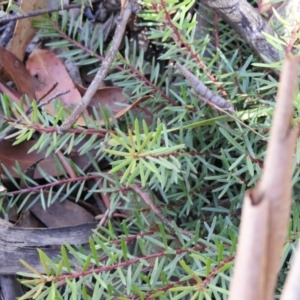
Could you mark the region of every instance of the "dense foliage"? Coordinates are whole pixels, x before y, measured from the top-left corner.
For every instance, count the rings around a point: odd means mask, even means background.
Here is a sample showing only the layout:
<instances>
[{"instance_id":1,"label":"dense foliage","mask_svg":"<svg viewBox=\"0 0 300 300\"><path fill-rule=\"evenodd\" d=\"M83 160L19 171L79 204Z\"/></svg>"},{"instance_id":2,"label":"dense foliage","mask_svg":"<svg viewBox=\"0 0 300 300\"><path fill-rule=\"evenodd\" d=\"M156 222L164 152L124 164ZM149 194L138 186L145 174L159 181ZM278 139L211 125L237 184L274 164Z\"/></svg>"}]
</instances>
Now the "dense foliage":
<instances>
[{"instance_id":1,"label":"dense foliage","mask_svg":"<svg viewBox=\"0 0 300 300\"><path fill-rule=\"evenodd\" d=\"M22 299L30 299L34 295L39 299L81 299L109 299L216 299L227 299L236 246L242 201L245 191L255 185L261 175L278 82L270 66L264 64L229 26L220 20L216 24L210 12L195 5L193 1L145 0L138 22L157 52L149 58L136 42L125 37L125 44L114 61L108 80L122 88L130 104L140 99L140 104L117 120L108 108L94 108L92 118L86 118L86 127L75 125L73 129L62 135L57 134L57 126L70 113L57 102L52 102L58 114L49 115L34 104L31 117L21 113L22 109L5 95L1 95L1 112L17 130L12 136L18 144L34 136L38 137L32 150L47 150L47 156L61 149L66 155L75 150L89 158L89 167L84 169L71 162L78 179L69 180L68 175L53 177L37 166L44 175L44 182L33 181L20 171L19 175L29 188L21 188L11 174L6 174L15 185L15 191L9 194L9 205L0 209L6 212L18 202L20 211L31 195L45 207L54 202L70 198L90 200L95 193L108 193L110 201L107 226L100 226L91 238L88 248L64 245L61 258L52 260L40 251L40 257L45 270L45 276L33 271L21 274L30 290ZM44 30L39 32L40 37L49 39L48 46L68 48L60 57L77 62L78 66L100 63L107 52L108 42L96 31L91 34L88 19L82 23L66 12L62 15L55 13L34 25ZM174 67L175 62L180 62L212 90L232 102L236 110L236 114L226 114L206 104ZM295 192L289 236L285 247L277 293L281 288L299 227L299 207ZM205 19L208 29L200 32L197 22L201 18ZM299 170L295 174L293 183L296 191L300 183ZM122 219L114 217L115 211L122 211L126 217ZM21 120L18 124L12 122L15 111ZM162 219L150 205L149 201L162 213ZM64 170L61 162L57 159L57 169ZM217 37L219 48L214 47ZM297 149L296 162L300 159ZM145 191L145 197L137 191Z\"/></svg>"}]
</instances>

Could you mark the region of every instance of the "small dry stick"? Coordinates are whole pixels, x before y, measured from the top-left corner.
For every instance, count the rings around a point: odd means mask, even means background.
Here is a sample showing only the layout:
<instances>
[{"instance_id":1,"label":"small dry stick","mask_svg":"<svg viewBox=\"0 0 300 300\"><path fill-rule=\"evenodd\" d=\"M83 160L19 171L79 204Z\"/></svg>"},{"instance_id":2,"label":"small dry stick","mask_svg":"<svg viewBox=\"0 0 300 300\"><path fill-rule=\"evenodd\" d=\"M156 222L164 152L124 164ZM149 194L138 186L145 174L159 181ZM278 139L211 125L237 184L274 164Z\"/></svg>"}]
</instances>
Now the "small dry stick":
<instances>
[{"instance_id":1,"label":"small dry stick","mask_svg":"<svg viewBox=\"0 0 300 300\"><path fill-rule=\"evenodd\" d=\"M234 112L234 108L232 104L223 98L218 95L214 93L208 88L195 76L183 66L177 62L176 66L179 71L187 80L192 87L203 97L209 102L211 102L213 105L218 107L226 111L233 112Z\"/></svg>"},{"instance_id":2,"label":"small dry stick","mask_svg":"<svg viewBox=\"0 0 300 300\"><path fill-rule=\"evenodd\" d=\"M118 23L116 28L111 47L104 60L102 63L102 65L96 75L83 97L80 103L76 106L74 110L71 114L63 123L58 129L58 133L62 134L70 129L71 127L78 119L87 107L89 104L92 98L98 89L100 83L104 80L113 61L119 49L128 20L132 13L137 11L137 9L133 3L129 2L121 15Z\"/></svg>"},{"instance_id":3,"label":"small dry stick","mask_svg":"<svg viewBox=\"0 0 300 300\"><path fill-rule=\"evenodd\" d=\"M130 188L134 190L142 199L151 209L163 223L167 225L173 229L175 229L174 224L169 220L165 217L164 217L157 207L154 205L148 194L141 189L138 185L134 184L130 185ZM179 228L178 229L179 231L190 238L195 238L195 236L191 233L183 229ZM198 242L202 244L204 243L202 241L198 239Z\"/></svg>"},{"instance_id":4,"label":"small dry stick","mask_svg":"<svg viewBox=\"0 0 300 300\"><path fill-rule=\"evenodd\" d=\"M69 90L65 90L67 91L63 91L56 94L47 100L42 103L39 102L49 93L49 92L40 99L37 101L38 105L37 108L40 108L48 104L53 100L57 98L70 92ZM10 125L9 125L0 136L0 142L6 138L8 134L9 134L14 130L14 126ZM27 115L29 115L33 110L33 108L31 107L24 113ZM13 123L18 124L23 120L20 119L18 119ZM52 92L52 87L51 90Z\"/></svg>"},{"instance_id":5,"label":"small dry stick","mask_svg":"<svg viewBox=\"0 0 300 300\"><path fill-rule=\"evenodd\" d=\"M58 86L58 82L55 82L49 90L41 97L37 100L37 103L39 103L45 98Z\"/></svg>"},{"instance_id":6,"label":"small dry stick","mask_svg":"<svg viewBox=\"0 0 300 300\"><path fill-rule=\"evenodd\" d=\"M66 90L61 92L56 93L56 94L48 99L42 103L40 103L42 99L48 95L57 85L54 84L54 85L48 93L43 96L38 100L37 101L37 107L38 109L43 107L44 106L48 104L55 99L59 98L61 96L66 94L70 92L70 90ZM26 115L29 115L33 110L33 108L31 106L26 113Z\"/></svg>"}]
</instances>

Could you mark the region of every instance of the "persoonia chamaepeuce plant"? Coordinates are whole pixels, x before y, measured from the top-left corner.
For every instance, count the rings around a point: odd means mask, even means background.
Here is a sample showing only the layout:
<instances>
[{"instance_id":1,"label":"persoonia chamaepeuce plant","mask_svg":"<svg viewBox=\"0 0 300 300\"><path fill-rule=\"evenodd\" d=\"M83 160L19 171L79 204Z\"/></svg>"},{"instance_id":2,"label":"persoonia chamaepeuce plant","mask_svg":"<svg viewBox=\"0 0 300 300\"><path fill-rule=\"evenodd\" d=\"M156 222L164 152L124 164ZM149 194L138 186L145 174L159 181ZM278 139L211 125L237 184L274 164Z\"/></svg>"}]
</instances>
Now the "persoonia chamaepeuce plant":
<instances>
[{"instance_id":1,"label":"persoonia chamaepeuce plant","mask_svg":"<svg viewBox=\"0 0 300 300\"><path fill-rule=\"evenodd\" d=\"M8 204L0 208L4 214L18 202L21 211L29 197L34 196L32 203L40 201L45 208L57 200L61 201L75 195L75 199L89 200L95 193L108 193L110 201L107 226L99 226L89 240L89 245L75 247L68 245L61 246L61 257L51 258L39 250L41 269L37 270L23 262L29 272L19 272L23 282L30 290L20 299L227 299L236 250L240 209L246 189L253 187L261 175L279 78L268 70L275 66L280 69L280 63L262 64L245 43L226 23L219 21L217 26L206 10L195 10L194 1L144 1L139 21L151 42L159 51L158 57L146 60L144 51L137 51L137 45L125 38L124 49L116 56L108 80L122 88L130 103L140 100L138 109L130 110L118 121L107 107L94 108L92 117L85 117L86 127L76 125L63 135L58 135L57 126L71 113L57 101L51 102L56 113L49 115L34 102L28 104L33 110L29 117L24 113L21 104L17 105L6 96L1 94L2 132L9 123L17 130L9 136L17 145L35 136L35 143L29 151L46 151L45 157L61 150L68 159L78 177L70 180L66 173L58 178L51 176L38 165L36 167L47 182L42 184L24 175L16 165L15 171L30 188L22 189L4 165L5 174L15 185L15 191L7 193ZM80 66L102 62L106 52L104 39L96 30L90 34L89 21L82 25L71 14L54 14L34 24L41 29L40 38L52 39L47 46L69 48L60 55L65 59L74 61ZM221 95L234 106L235 112L231 113L212 107L197 94L188 81L173 66L178 62L189 70L214 93ZM295 196L289 228L289 235L285 244L276 294L280 294L299 229L299 205ZM209 28L218 29L218 48L211 41L209 31L198 31L197 22L199 17L205 19ZM81 168L68 156L73 149L90 160L87 168ZM117 210L128 212L122 221L112 218ZM295 171L293 185L296 192L300 182L299 171ZM295 161L299 163L300 153L297 147ZM300 108L298 95L295 104L297 113ZM63 170L61 163L57 158L57 169ZM45 197L45 190L50 190L49 197ZM270 43L277 45L273 37ZM278 38L277 43L284 43Z\"/></svg>"}]
</instances>

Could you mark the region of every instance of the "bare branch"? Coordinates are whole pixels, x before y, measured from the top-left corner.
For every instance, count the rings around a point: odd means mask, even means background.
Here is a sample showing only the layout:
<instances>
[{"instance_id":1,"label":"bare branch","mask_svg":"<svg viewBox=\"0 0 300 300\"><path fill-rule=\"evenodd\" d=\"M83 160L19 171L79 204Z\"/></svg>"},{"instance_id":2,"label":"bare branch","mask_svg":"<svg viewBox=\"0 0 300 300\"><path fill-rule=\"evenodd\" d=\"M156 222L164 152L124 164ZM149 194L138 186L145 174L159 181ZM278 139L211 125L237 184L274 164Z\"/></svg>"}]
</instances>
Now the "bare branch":
<instances>
[{"instance_id":1,"label":"bare branch","mask_svg":"<svg viewBox=\"0 0 300 300\"><path fill-rule=\"evenodd\" d=\"M298 241L298 246L297 251L294 258L292 262L291 268L288 274L288 276L284 286L282 294L280 299L283 300L298 300L300 293L300 286L299 282L300 278L300 244Z\"/></svg>"},{"instance_id":2,"label":"bare branch","mask_svg":"<svg viewBox=\"0 0 300 300\"><path fill-rule=\"evenodd\" d=\"M145 204L147 204L158 218L165 224L172 228L173 229L175 229L174 225L170 220L163 216L161 212L159 210L153 203L149 195L144 191L137 185L135 184L133 184L129 186L132 189L141 197ZM190 238L195 238L194 234L193 234L190 232L180 228L178 228L179 231ZM201 244L202 242L199 240L197 241Z\"/></svg>"},{"instance_id":3,"label":"bare branch","mask_svg":"<svg viewBox=\"0 0 300 300\"><path fill-rule=\"evenodd\" d=\"M128 20L131 15L136 9L135 5L129 2L120 17L120 19L115 30L115 34L112 43L111 47L107 55L103 61L101 66L89 87L83 97L81 101L75 108L71 115L67 118L59 128L58 132L61 134L69 130L71 127L78 119L87 107L98 88L100 83L104 80L113 61L119 49Z\"/></svg>"},{"instance_id":4,"label":"bare branch","mask_svg":"<svg viewBox=\"0 0 300 300\"><path fill-rule=\"evenodd\" d=\"M293 104L297 82L298 62L298 57L292 59L288 58L284 61L277 97L277 101L270 138L267 149L267 154L264 166L264 170L261 182L252 190L245 195L237 256L233 279L230 289L230 300L259 300L272 299L280 263L280 258L287 233L290 211L292 188L293 158L297 135L297 128L292 128Z\"/></svg>"},{"instance_id":5,"label":"bare branch","mask_svg":"<svg viewBox=\"0 0 300 300\"><path fill-rule=\"evenodd\" d=\"M214 93L207 87L195 76L190 72L183 66L177 62L176 66L180 72L188 81L193 88L205 99L209 102L214 103L212 104L226 111L233 112L234 112L234 108L232 104L220 96Z\"/></svg>"}]
</instances>

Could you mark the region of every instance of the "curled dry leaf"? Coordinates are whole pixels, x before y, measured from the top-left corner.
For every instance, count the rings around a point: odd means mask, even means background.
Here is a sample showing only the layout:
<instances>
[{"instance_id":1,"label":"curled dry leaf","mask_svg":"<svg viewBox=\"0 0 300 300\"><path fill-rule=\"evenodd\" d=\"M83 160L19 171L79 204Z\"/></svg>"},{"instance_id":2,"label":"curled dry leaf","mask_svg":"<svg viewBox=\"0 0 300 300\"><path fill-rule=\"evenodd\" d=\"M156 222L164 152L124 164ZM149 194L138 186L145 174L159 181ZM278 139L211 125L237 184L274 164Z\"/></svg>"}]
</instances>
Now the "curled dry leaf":
<instances>
[{"instance_id":1,"label":"curled dry leaf","mask_svg":"<svg viewBox=\"0 0 300 300\"><path fill-rule=\"evenodd\" d=\"M41 228L45 227L43 225L35 216L30 210L23 210L21 214L19 216L15 224L14 225L20 228ZM34 196L33 195L29 198L32 198L32 200L34 200ZM30 203L31 199L27 202Z\"/></svg>"},{"instance_id":2,"label":"curled dry leaf","mask_svg":"<svg viewBox=\"0 0 300 300\"><path fill-rule=\"evenodd\" d=\"M81 101L81 96L73 82L70 77L64 65L60 59L53 52L48 50L36 49L29 57L27 62L26 67L29 73L33 77L37 79L38 85L35 91L35 95L37 99L38 99L45 95L53 86L56 82L59 84L57 88L50 93L47 97L47 99L62 91L69 90L70 92L60 97L60 99L65 106L70 107L74 107L77 103ZM45 106L45 109L49 114L53 114L52 108L52 104L50 103ZM83 118L80 118L76 124L85 125Z\"/></svg>"}]
</instances>

